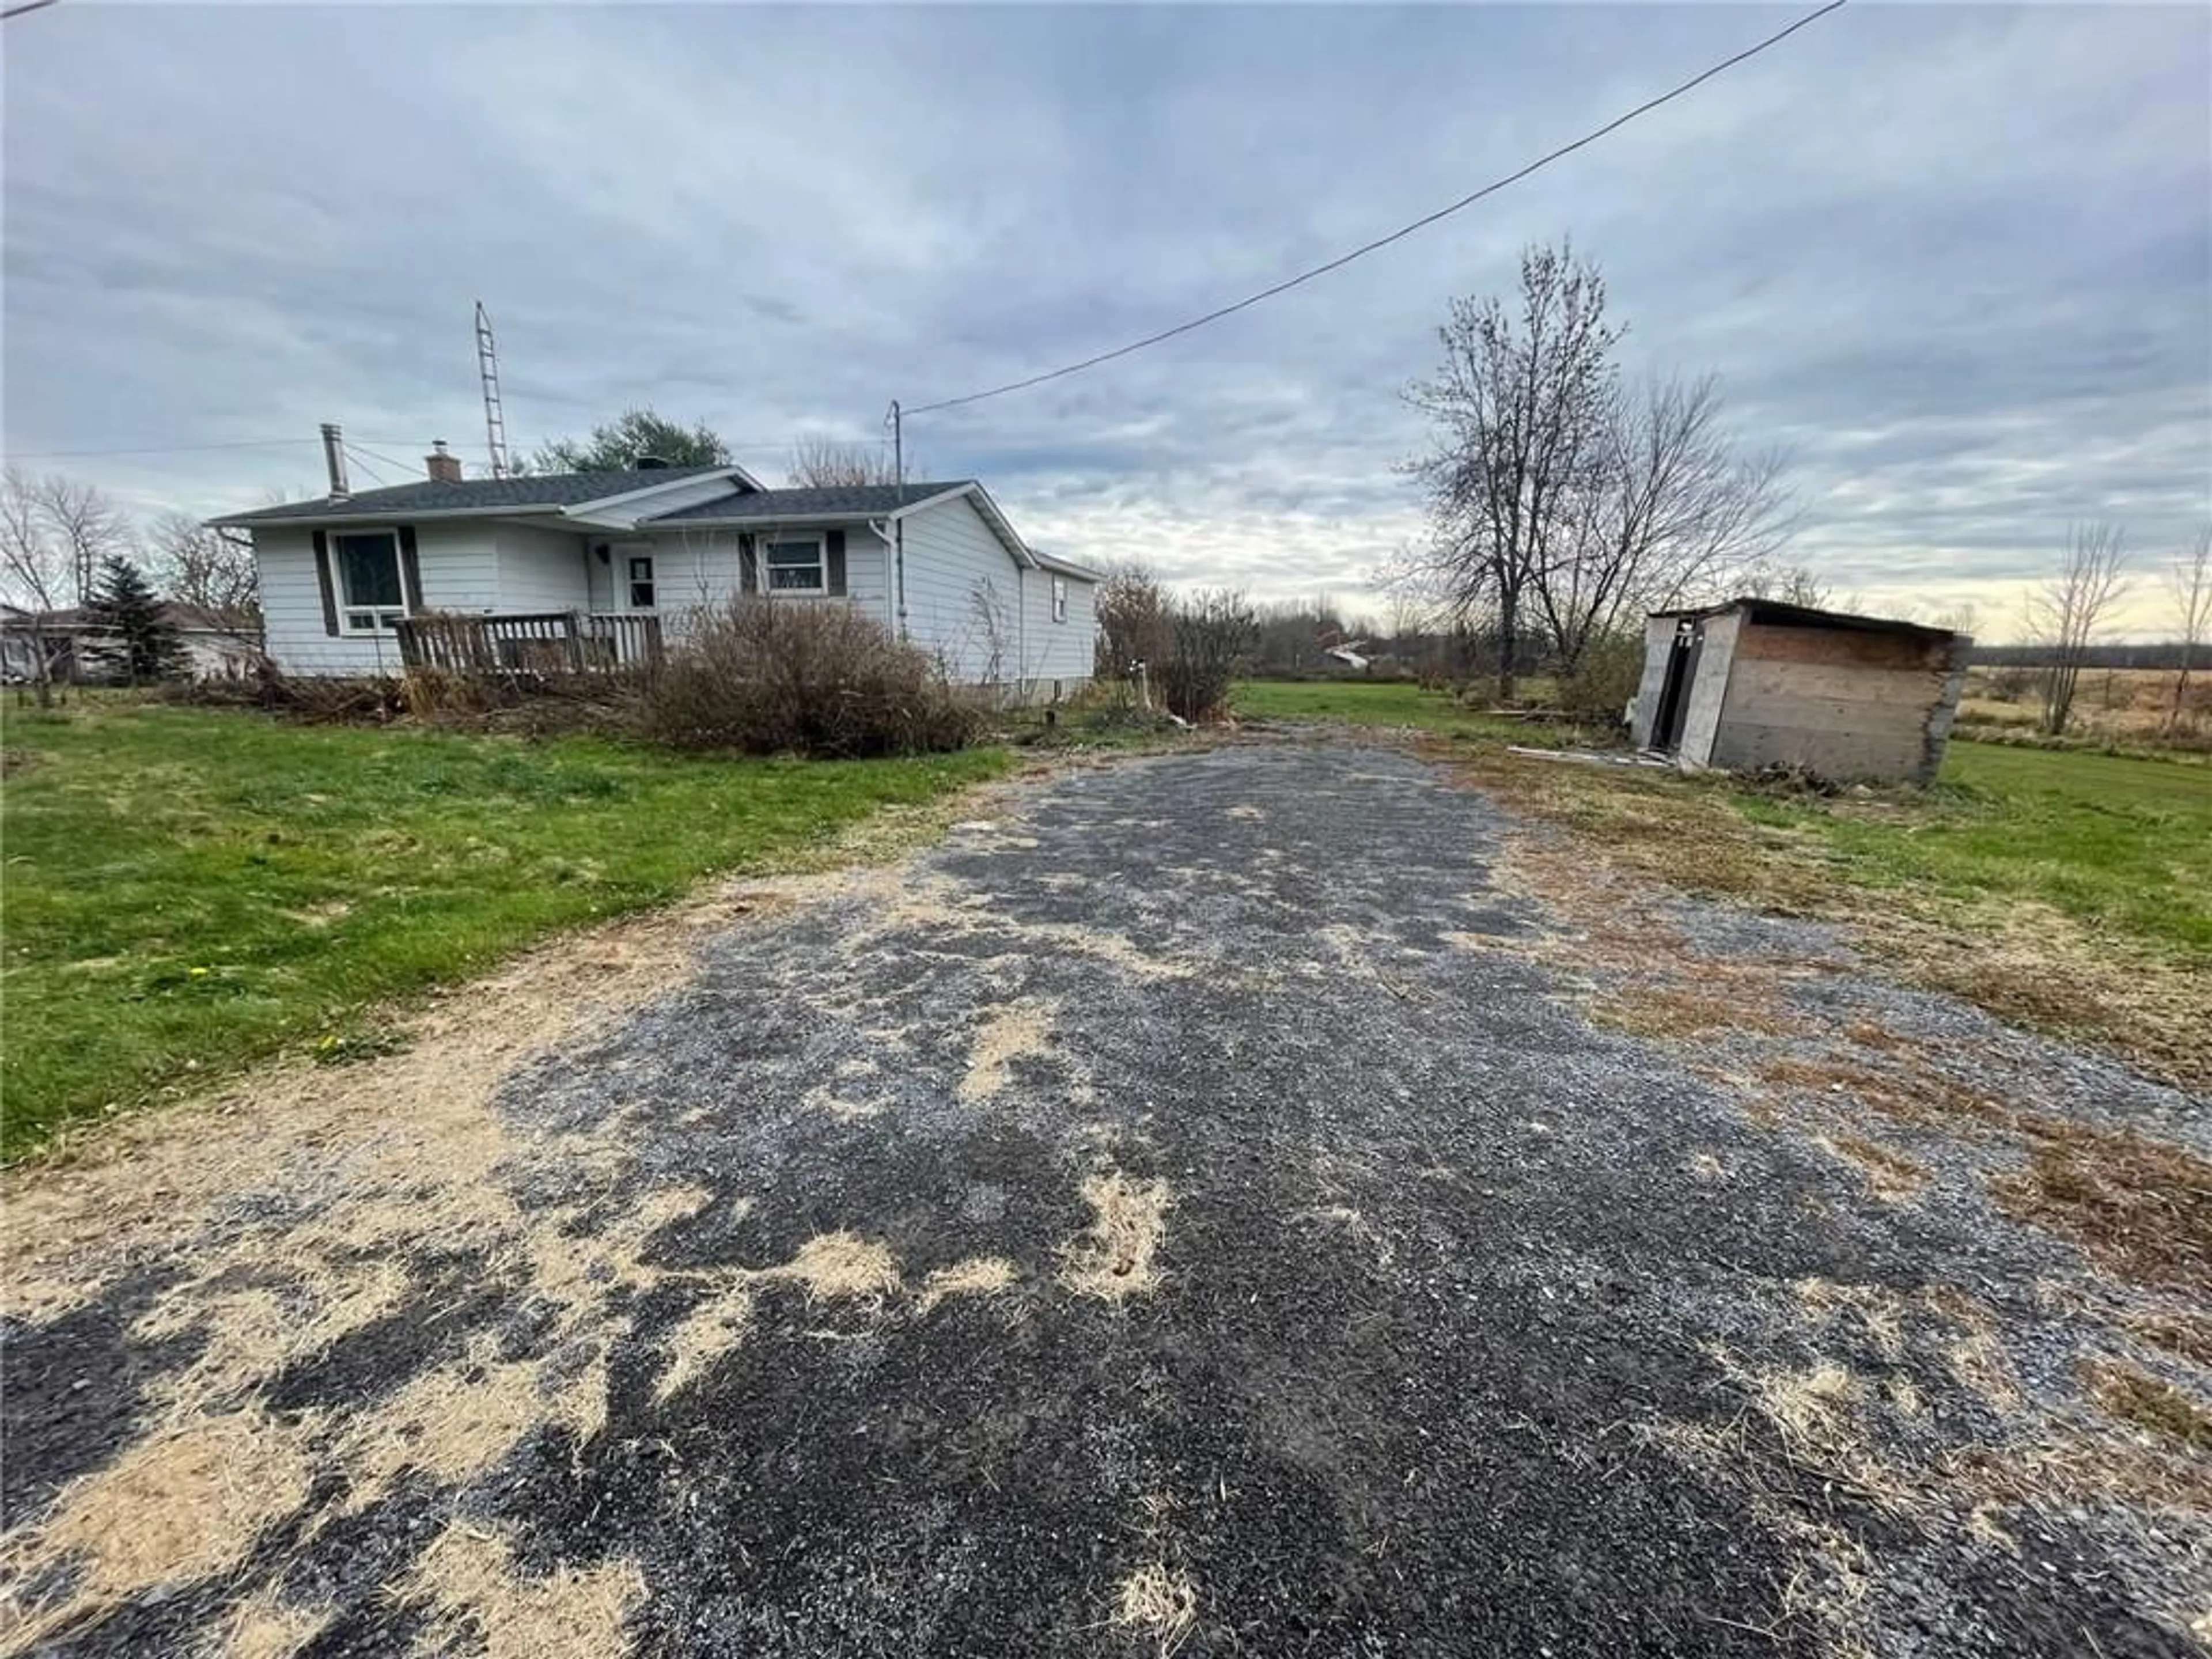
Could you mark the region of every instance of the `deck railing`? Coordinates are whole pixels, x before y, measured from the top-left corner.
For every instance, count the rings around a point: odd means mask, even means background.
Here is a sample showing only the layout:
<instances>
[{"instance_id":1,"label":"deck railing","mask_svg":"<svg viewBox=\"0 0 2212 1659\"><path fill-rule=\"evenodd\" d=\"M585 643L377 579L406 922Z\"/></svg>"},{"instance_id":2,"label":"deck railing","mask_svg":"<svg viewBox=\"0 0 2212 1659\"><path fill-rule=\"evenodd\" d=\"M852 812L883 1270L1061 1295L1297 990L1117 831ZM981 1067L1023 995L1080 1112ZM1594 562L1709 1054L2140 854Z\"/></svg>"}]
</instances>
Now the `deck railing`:
<instances>
[{"instance_id":1,"label":"deck railing","mask_svg":"<svg viewBox=\"0 0 2212 1659\"><path fill-rule=\"evenodd\" d=\"M569 611L495 615L430 613L404 617L395 623L395 634L404 665L410 671L431 670L467 676L498 676L606 673L641 670L659 663L663 649L662 620L655 615Z\"/></svg>"}]
</instances>

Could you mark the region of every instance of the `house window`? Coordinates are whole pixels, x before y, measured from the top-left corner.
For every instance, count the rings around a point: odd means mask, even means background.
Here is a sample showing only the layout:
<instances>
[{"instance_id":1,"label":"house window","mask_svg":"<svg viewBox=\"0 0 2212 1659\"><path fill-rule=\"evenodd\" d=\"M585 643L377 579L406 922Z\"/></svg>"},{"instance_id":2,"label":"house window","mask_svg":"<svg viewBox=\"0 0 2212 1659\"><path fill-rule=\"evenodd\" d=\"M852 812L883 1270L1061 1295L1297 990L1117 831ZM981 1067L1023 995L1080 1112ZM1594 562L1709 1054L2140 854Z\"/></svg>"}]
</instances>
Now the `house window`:
<instances>
[{"instance_id":1,"label":"house window","mask_svg":"<svg viewBox=\"0 0 2212 1659\"><path fill-rule=\"evenodd\" d=\"M768 590L775 593L827 593L827 586L823 540L819 538L771 539L765 546L765 562Z\"/></svg>"},{"instance_id":2,"label":"house window","mask_svg":"<svg viewBox=\"0 0 2212 1659\"><path fill-rule=\"evenodd\" d=\"M629 607L634 610L650 610L655 607L655 591L653 558L650 556L630 556L627 561Z\"/></svg>"},{"instance_id":3,"label":"house window","mask_svg":"<svg viewBox=\"0 0 2212 1659\"><path fill-rule=\"evenodd\" d=\"M406 611L397 532L387 530L337 532L331 538L331 556L337 580L343 629L350 633L388 632Z\"/></svg>"},{"instance_id":4,"label":"house window","mask_svg":"<svg viewBox=\"0 0 2212 1659\"><path fill-rule=\"evenodd\" d=\"M1066 623L1067 617L1067 605L1068 601L1067 585L1064 578L1053 577L1051 586L1052 620L1056 623Z\"/></svg>"}]
</instances>

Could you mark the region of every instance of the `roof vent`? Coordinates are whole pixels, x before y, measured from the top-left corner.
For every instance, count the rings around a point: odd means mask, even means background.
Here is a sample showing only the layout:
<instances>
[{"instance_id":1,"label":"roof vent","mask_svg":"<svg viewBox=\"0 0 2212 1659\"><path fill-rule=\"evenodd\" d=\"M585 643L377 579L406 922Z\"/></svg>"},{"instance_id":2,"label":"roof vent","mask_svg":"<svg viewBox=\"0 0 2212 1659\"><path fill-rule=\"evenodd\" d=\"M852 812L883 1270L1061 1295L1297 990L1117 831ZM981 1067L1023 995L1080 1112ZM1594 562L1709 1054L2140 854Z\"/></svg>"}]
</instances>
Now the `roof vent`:
<instances>
[{"instance_id":1,"label":"roof vent","mask_svg":"<svg viewBox=\"0 0 2212 1659\"><path fill-rule=\"evenodd\" d=\"M665 458L649 454L638 454L634 460L634 470L641 471L667 470L671 465Z\"/></svg>"}]
</instances>

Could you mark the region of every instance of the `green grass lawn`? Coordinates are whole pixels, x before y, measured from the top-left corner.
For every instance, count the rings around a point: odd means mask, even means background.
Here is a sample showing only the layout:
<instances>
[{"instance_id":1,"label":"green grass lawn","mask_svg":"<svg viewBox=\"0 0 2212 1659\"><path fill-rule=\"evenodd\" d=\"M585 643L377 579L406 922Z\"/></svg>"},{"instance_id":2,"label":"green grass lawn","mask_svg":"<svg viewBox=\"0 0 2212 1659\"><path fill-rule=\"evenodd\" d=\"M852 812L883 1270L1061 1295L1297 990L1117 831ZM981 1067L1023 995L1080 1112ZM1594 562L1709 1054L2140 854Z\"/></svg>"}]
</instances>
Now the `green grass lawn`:
<instances>
[{"instance_id":1,"label":"green grass lawn","mask_svg":"<svg viewBox=\"0 0 2212 1659\"><path fill-rule=\"evenodd\" d=\"M1953 742L1937 788L1884 792L1875 799L1764 793L1712 780L1531 762L1548 793L1575 799L1577 821L1596 829L1605 819L1595 796L1644 799L1673 795L1686 805L1718 799L1749 823L1794 830L1821 844L1829 874L1867 889L1909 889L1971 902L2032 897L2082 922L2212 966L2212 769L2175 763ZM1249 683L1237 688L1237 709L1259 716L1422 727L1478 748L1503 740L1540 747L1562 740L1562 728L1530 728L1458 707L1449 696L1404 683ZM1650 834L1647 812L1622 818L1622 833ZM1682 823L1692 829L1704 815L1686 809Z\"/></svg>"},{"instance_id":2,"label":"green grass lawn","mask_svg":"<svg viewBox=\"0 0 2212 1659\"><path fill-rule=\"evenodd\" d=\"M708 872L769 868L889 803L917 803L1007 767L1002 750L894 762L699 761L581 737L541 742L409 731L284 726L245 713L97 702L54 714L11 709L3 731L9 772L0 789L1 944L0 1152L18 1156L70 1117L131 1105L182 1079L301 1042L343 1054L363 1040L368 1011L394 996L467 976L551 930L672 900Z\"/></svg>"},{"instance_id":3,"label":"green grass lawn","mask_svg":"<svg viewBox=\"0 0 2212 1659\"><path fill-rule=\"evenodd\" d=\"M1421 729L1454 736L1496 738L1533 747L1558 747L1590 737L1571 727L1521 721L1491 713L1463 708L1446 693L1428 691L1408 681L1255 681L1240 682L1232 694L1232 709L1240 717L1285 720L1330 721Z\"/></svg>"},{"instance_id":4,"label":"green grass lawn","mask_svg":"<svg viewBox=\"0 0 2212 1659\"><path fill-rule=\"evenodd\" d=\"M1808 828L1827 842L1840 868L1870 887L1926 885L1960 898L2039 900L2093 927L2171 951L2212 969L2212 770L2188 763L1955 742L1949 745L1939 786L1893 814L1859 816L1846 798L1834 805L1743 797L1741 809L1755 819Z\"/></svg>"}]
</instances>

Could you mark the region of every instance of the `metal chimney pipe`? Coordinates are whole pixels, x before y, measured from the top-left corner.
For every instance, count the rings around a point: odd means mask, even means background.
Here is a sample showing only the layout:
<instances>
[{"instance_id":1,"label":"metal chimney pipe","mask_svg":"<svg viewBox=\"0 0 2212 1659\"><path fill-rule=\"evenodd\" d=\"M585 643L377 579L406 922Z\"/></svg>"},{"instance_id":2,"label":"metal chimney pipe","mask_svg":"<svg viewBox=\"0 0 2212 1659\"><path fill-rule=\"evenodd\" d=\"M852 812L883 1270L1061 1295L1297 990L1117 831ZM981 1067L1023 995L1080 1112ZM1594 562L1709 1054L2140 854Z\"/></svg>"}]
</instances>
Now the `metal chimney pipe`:
<instances>
[{"instance_id":1,"label":"metal chimney pipe","mask_svg":"<svg viewBox=\"0 0 2212 1659\"><path fill-rule=\"evenodd\" d=\"M329 481L329 498L334 501L349 499L349 494L340 426L334 422L323 422L320 428Z\"/></svg>"}]
</instances>

